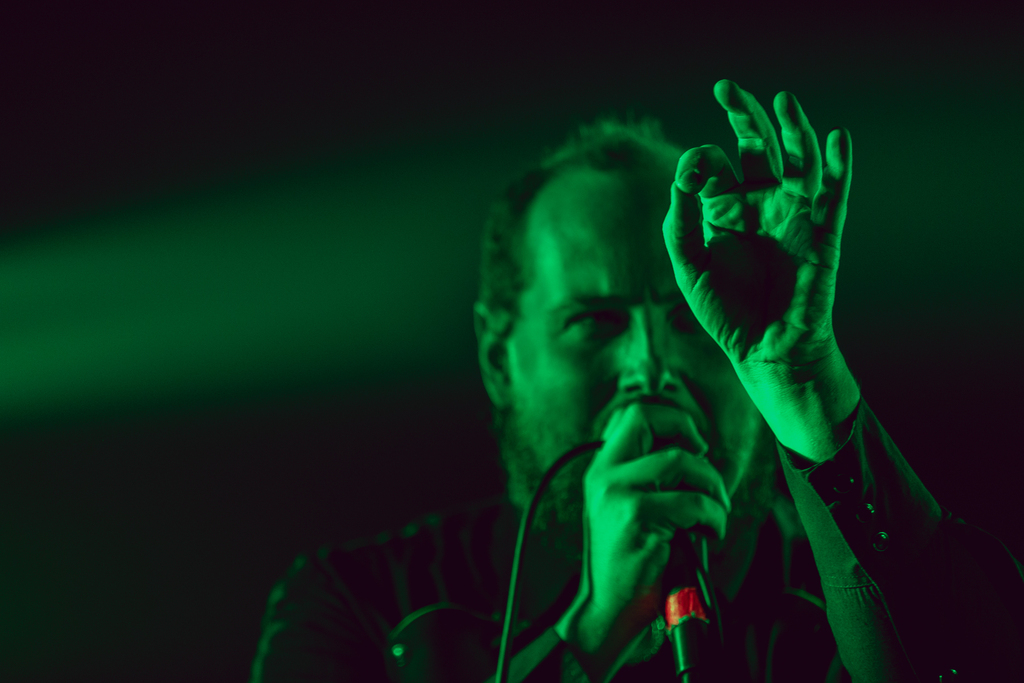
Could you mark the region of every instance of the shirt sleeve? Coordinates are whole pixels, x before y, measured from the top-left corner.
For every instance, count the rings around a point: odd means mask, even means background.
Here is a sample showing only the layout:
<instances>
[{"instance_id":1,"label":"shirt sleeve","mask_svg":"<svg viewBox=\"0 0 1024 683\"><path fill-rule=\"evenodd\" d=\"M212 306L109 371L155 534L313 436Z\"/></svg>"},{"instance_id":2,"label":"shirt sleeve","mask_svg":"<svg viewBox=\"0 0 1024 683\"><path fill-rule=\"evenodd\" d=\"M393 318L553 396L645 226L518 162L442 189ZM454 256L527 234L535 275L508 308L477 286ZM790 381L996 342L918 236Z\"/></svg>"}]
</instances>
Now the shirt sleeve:
<instances>
[{"instance_id":1,"label":"shirt sleeve","mask_svg":"<svg viewBox=\"0 0 1024 683\"><path fill-rule=\"evenodd\" d=\"M972 680L1017 680L1024 672L1021 653L1022 624L1014 619L1024 613L1024 575L1018 562L998 539L952 515L938 504L896 447L862 398L853 414L851 437L831 460L814 464L776 442L786 480L807 535L822 582L827 614L843 663L855 681L899 681Z\"/></svg>"},{"instance_id":2,"label":"shirt sleeve","mask_svg":"<svg viewBox=\"0 0 1024 683\"><path fill-rule=\"evenodd\" d=\"M374 683L388 681L388 671L381 644L374 639L374 628L355 604L321 557L314 555L301 555L283 579L272 588L262 625L262 631L251 673L251 683L274 683L279 681L321 683L359 682Z\"/></svg>"}]
</instances>

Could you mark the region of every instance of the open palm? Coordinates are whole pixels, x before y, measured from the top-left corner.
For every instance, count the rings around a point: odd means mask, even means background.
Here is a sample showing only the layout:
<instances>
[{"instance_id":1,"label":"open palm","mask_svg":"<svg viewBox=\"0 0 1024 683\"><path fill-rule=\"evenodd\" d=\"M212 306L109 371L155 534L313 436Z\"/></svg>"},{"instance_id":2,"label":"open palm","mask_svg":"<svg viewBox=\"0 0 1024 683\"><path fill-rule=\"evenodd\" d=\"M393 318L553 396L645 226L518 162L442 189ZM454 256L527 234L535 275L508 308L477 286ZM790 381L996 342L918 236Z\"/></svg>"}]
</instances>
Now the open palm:
<instances>
[{"instance_id":1,"label":"open palm","mask_svg":"<svg viewBox=\"0 0 1024 683\"><path fill-rule=\"evenodd\" d=\"M834 347L831 316L842 233L852 172L852 152L849 132L838 128L828 135L824 169L816 135L794 96L782 91L773 102L781 126L785 159L773 125L757 100L730 80L717 82L714 95L726 111L738 139L742 177L738 177L722 149L711 144L692 149L681 156L672 190L672 202L664 223L664 235L678 285L697 319L734 363L782 363L794 367L816 362Z\"/></svg>"}]
</instances>

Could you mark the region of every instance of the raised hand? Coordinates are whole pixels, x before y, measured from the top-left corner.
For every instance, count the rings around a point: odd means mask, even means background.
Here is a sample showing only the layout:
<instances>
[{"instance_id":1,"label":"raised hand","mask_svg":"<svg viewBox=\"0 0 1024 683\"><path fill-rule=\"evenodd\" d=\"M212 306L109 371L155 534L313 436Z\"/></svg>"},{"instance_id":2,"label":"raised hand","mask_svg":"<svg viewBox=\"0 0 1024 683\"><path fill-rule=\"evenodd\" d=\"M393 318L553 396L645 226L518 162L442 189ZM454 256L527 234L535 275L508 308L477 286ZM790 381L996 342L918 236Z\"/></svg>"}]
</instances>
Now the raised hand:
<instances>
[{"instance_id":1,"label":"raised hand","mask_svg":"<svg viewBox=\"0 0 1024 683\"><path fill-rule=\"evenodd\" d=\"M714 95L726 111L738 139L741 170L739 177L720 148L708 144L682 154L671 190L671 204L662 228L677 283L697 320L726 353L746 391L782 444L808 459L819 462L835 455L850 433L850 421L861 395L834 338L832 316L841 240L852 174L852 144L847 130L833 129L827 137L824 167L815 132L793 94L781 92L773 102L782 131L783 149L767 114L754 97L729 80L718 81Z\"/></svg>"},{"instance_id":2,"label":"raised hand","mask_svg":"<svg viewBox=\"0 0 1024 683\"><path fill-rule=\"evenodd\" d=\"M775 97L774 106L782 131L783 149L768 115L754 97L729 80L718 81L713 94L725 110L738 139L741 176L737 175L721 148L710 144L689 150L679 159L669 210L662 228L677 282L697 319L736 366L763 363L802 367L818 362L835 351L831 314L852 171L851 135L843 129L832 130L827 139L824 168L815 132L793 94L782 92Z\"/></svg>"}]
</instances>

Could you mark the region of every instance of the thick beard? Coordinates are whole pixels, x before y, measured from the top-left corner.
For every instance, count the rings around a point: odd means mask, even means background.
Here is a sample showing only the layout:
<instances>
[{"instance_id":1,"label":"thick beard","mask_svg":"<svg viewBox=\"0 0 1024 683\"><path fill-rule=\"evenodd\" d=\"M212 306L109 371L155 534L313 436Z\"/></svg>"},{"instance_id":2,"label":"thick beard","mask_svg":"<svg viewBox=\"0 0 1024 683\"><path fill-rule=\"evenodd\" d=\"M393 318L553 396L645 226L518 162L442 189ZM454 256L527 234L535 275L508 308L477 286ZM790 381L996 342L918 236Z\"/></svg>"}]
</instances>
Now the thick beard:
<instances>
[{"instance_id":1,"label":"thick beard","mask_svg":"<svg viewBox=\"0 0 1024 683\"><path fill-rule=\"evenodd\" d=\"M547 465L575 446L601 439L599 434L562 433L556 428L527 419L514 406L495 410L492 428L498 441L502 464L507 476L507 489L510 502L522 514L544 475ZM565 466L552 480L540 501L531 533L531 542L546 547L548 551L571 561L581 562L583 541L582 526L583 502L582 479L594 455L590 452L581 455ZM727 537L713 552L714 556L727 556L737 541L762 525L781 490L781 472L773 435L766 424L755 436L754 451L743 479L732 496L732 510L729 515Z\"/></svg>"}]
</instances>

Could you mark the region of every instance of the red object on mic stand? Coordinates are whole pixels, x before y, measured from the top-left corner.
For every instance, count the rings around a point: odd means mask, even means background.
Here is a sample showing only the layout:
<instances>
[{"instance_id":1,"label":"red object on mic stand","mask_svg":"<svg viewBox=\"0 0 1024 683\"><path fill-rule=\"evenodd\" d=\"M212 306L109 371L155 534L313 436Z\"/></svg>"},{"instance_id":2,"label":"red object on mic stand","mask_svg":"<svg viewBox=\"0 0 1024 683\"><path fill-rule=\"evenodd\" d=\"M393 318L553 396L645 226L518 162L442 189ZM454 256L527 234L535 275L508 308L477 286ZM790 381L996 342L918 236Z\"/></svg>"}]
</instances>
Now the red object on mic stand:
<instances>
[{"instance_id":1,"label":"red object on mic stand","mask_svg":"<svg viewBox=\"0 0 1024 683\"><path fill-rule=\"evenodd\" d=\"M666 626L670 630L684 620L693 618L701 620L707 624L710 622L699 596L699 586L689 586L680 588L666 598L665 613Z\"/></svg>"}]
</instances>

